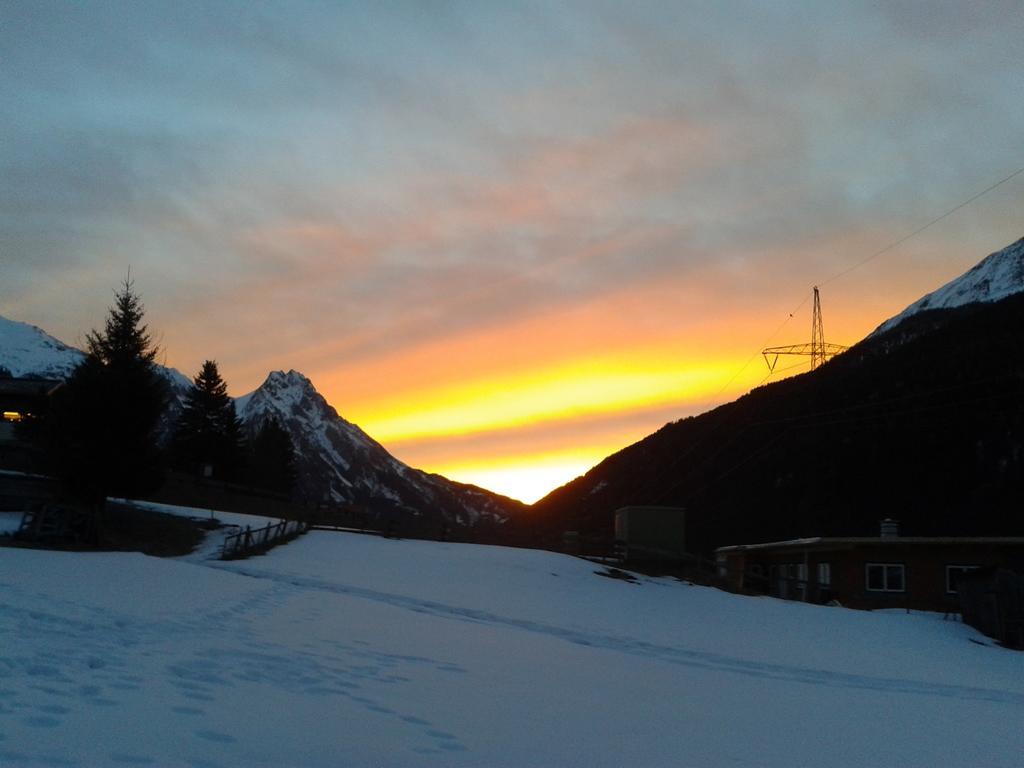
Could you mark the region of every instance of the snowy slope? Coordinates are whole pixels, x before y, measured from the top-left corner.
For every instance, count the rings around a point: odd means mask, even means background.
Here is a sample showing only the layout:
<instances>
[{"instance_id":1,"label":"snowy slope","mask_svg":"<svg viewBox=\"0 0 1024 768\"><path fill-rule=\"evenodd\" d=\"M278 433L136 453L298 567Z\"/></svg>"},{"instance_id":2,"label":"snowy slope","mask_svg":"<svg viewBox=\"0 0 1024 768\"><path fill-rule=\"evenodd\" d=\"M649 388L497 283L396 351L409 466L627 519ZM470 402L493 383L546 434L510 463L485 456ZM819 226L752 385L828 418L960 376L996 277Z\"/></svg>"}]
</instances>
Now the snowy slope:
<instances>
[{"instance_id":1,"label":"snowy slope","mask_svg":"<svg viewBox=\"0 0 1024 768\"><path fill-rule=\"evenodd\" d=\"M0 375L48 379L66 379L85 356L83 351L66 345L35 326L0 317ZM160 431L161 439L167 439L179 413L185 394L191 386L191 381L175 369L157 365L157 371L168 384L170 397L168 410L161 422Z\"/></svg>"},{"instance_id":2,"label":"snowy slope","mask_svg":"<svg viewBox=\"0 0 1024 768\"><path fill-rule=\"evenodd\" d=\"M293 371L273 371L256 391L236 400L236 411L250 430L254 430L269 418L275 418L290 434L299 454L298 469L300 490L306 498L358 505L383 519L393 514L434 519L437 524L474 525L485 519L500 521L507 517L508 509L499 498L411 468L396 459L357 426L340 417L303 374Z\"/></svg>"},{"instance_id":3,"label":"snowy slope","mask_svg":"<svg viewBox=\"0 0 1024 768\"><path fill-rule=\"evenodd\" d=\"M64 344L35 326L11 320L0 316L0 369L5 369L11 376L59 379L65 379L84 357L84 352Z\"/></svg>"},{"instance_id":4,"label":"snowy slope","mask_svg":"<svg viewBox=\"0 0 1024 768\"><path fill-rule=\"evenodd\" d=\"M67 345L34 326L0 317L0 369L6 370L11 376L20 377L66 379L85 356L85 352ZM176 369L158 365L157 370L176 394L179 389L191 387L191 381Z\"/></svg>"},{"instance_id":5,"label":"snowy slope","mask_svg":"<svg viewBox=\"0 0 1024 768\"><path fill-rule=\"evenodd\" d=\"M1000 251L991 254L965 273L913 303L902 312L881 324L871 335L880 334L900 324L903 320L924 310L952 308L976 302L994 302L1024 290L1024 237Z\"/></svg>"},{"instance_id":6,"label":"snowy slope","mask_svg":"<svg viewBox=\"0 0 1024 768\"><path fill-rule=\"evenodd\" d=\"M935 615L853 611L737 596L668 580L641 579L636 585L595 575L594 564L553 553L313 532L260 558L232 563L168 561L131 554L96 554L3 550L0 561L0 766L332 766L366 767L677 766L1018 766L1024 747L1024 655L993 647L970 629Z\"/></svg>"}]
</instances>

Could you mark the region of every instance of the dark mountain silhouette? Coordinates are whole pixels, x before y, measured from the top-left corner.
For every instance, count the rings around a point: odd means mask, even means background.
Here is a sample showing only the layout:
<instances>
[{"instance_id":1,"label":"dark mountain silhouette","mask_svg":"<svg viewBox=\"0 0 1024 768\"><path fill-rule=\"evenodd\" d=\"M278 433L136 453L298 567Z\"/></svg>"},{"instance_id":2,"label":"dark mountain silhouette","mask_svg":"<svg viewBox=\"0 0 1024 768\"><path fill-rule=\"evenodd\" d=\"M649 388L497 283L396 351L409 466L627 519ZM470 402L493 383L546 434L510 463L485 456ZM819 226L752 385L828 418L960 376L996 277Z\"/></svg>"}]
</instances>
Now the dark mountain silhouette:
<instances>
[{"instance_id":1,"label":"dark mountain silhouette","mask_svg":"<svg viewBox=\"0 0 1024 768\"><path fill-rule=\"evenodd\" d=\"M522 503L489 491L409 467L394 457L356 425L343 419L315 388L310 380L297 371L273 371L257 390L236 400L239 416L247 429L254 431L272 418L290 435L295 450L295 472L300 496L310 502L322 501L363 511L377 525L392 525L404 535L438 535L444 530L462 535L471 529L474 536L491 537L507 518L525 507Z\"/></svg>"},{"instance_id":2,"label":"dark mountain silhouette","mask_svg":"<svg viewBox=\"0 0 1024 768\"><path fill-rule=\"evenodd\" d=\"M672 423L603 461L585 475L551 493L532 507L518 533L535 541L554 541L563 530L579 530L585 539L603 543L612 539L614 510L629 504L650 504L686 507L689 551L708 553L717 546L810 536L877 535L880 518L901 519L905 535L1023 535L1024 526L1024 294L1017 293L998 301L908 312L896 326L886 326L817 370L763 387L707 413Z\"/></svg>"},{"instance_id":3,"label":"dark mountain silhouette","mask_svg":"<svg viewBox=\"0 0 1024 768\"><path fill-rule=\"evenodd\" d=\"M341 418L302 373L276 371L255 391L235 400L243 426L253 434L269 419L274 419L288 432L295 448L296 499L309 504L323 503L361 513L369 524L392 527L404 535L442 535L491 539L499 535L503 523L526 507L522 502L483 489L410 467L397 459L355 425ZM86 354L46 334L39 328L0 317L0 374L21 377L67 379ZM167 382L170 398L159 427L159 442L169 443L193 384L176 369L157 366L157 373Z\"/></svg>"}]
</instances>

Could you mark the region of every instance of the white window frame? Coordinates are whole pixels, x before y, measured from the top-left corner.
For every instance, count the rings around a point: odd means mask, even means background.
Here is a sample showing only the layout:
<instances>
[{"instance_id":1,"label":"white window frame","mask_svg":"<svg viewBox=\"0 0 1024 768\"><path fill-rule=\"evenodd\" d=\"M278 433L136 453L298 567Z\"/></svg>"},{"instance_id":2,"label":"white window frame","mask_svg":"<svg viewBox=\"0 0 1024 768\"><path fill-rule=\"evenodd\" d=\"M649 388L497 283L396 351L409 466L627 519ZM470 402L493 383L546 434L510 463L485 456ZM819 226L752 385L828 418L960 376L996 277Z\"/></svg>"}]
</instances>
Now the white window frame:
<instances>
[{"instance_id":1,"label":"white window frame","mask_svg":"<svg viewBox=\"0 0 1024 768\"><path fill-rule=\"evenodd\" d=\"M951 589L950 577L951 571L955 570L961 573L980 569L984 566L972 564L947 564L945 567L945 588L946 594L953 595L957 595L959 590Z\"/></svg>"},{"instance_id":2,"label":"white window frame","mask_svg":"<svg viewBox=\"0 0 1024 768\"><path fill-rule=\"evenodd\" d=\"M817 585L820 587L831 587L831 562L818 562L816 566L816 575Z\"/></svg>"},{"instance_id":3,"label":"white window frame","mask_svg":"<svg viewBox=\"0 0 1024 768\"><path fill-rule=\"evenodd\" d=\"M906 593L906 567L904 563L889 563L872 562L865 564L865 587L866 591L878 593ZM874 588L870 586L870 568L882 568L882 588ZM901 586L898 590L889 586L889 568L898 568L901 575Z\"/></svg>"}]
</instances>

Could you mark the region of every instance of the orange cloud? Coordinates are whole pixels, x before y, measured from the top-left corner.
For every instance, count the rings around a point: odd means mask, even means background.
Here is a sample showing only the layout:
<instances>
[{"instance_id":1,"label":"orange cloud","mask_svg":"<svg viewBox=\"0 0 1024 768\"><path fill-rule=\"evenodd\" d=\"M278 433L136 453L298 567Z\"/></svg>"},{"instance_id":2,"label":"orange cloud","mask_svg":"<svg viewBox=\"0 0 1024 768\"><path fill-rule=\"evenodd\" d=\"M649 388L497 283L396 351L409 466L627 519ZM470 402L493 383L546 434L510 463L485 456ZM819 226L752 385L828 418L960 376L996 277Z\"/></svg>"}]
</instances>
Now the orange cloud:
<instances>
[{"instance_id":1,"label":"orange cloud","mask_svg":"<svg viewBox=\"0 0 1024 768\"><path fill-rule=\"evenodd\" d=\"M237 243L251 269L241 271L233 288L195 299L189 308L206 326L176 329L174 342L194 350L215 337L229 352L196 351L195 361L216 354L237 393L256 386L269 368L298 368L308 374L333 405L409 463L524 498L559 483L668 420L740 394L768 377L756 353L761 345L804 342L811 324L807 306L771 336L811 285L893 239L889 228L839 230L825 222L806 233L784 233L758 242L701 240L691 231L694 220L751 214L773 202L764 190L737 199L726 215L711 202L672 216L631 215L692 174L715 164L720 148L711 135L687 121L634 120L598 136L522 143L508 152L500 174L377 180L376 196L395 201L388 207L349 206L360 191L340 186L319 215L281 217L237 232ZM929 265L922 263L877 280L868 268L824 288L827 338L849 345L918 296ZM929 254L956 263L948 245L934 240ZM613 428L590 429L619 417L630 423Z\"/></svg>"}]
</instances>

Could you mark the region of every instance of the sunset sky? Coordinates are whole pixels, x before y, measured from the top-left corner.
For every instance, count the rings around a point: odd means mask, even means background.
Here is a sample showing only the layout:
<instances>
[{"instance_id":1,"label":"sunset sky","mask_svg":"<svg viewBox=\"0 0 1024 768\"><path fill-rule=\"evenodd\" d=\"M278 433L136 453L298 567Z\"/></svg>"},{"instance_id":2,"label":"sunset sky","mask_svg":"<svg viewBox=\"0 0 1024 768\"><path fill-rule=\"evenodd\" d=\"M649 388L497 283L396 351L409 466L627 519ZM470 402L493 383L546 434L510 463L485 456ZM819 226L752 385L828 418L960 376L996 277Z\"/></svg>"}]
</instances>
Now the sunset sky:
<instances>
[{"instance_id":1,"label":"sunset sky","mask_svg":"<svg viewBox=\"0 0 1024 768\"><path fill-rule=\"evenodd\" d=\"M414 466L531 501L666 423L731 399L766 379L761 346L809 341L811 286L820 284L827 340L851 345L906 305L1024 234L1024 173L858 270L842 272L1024 165L1024 5L1020 2L475 2L256 3L5 2L0 12L0 315L35 324L71 344L99 324L129 266L168 363L192 377L205 358L216 358L233 394L251 391L274 369L303 371L341 414Z\"/></svg>"}]
</instances>

